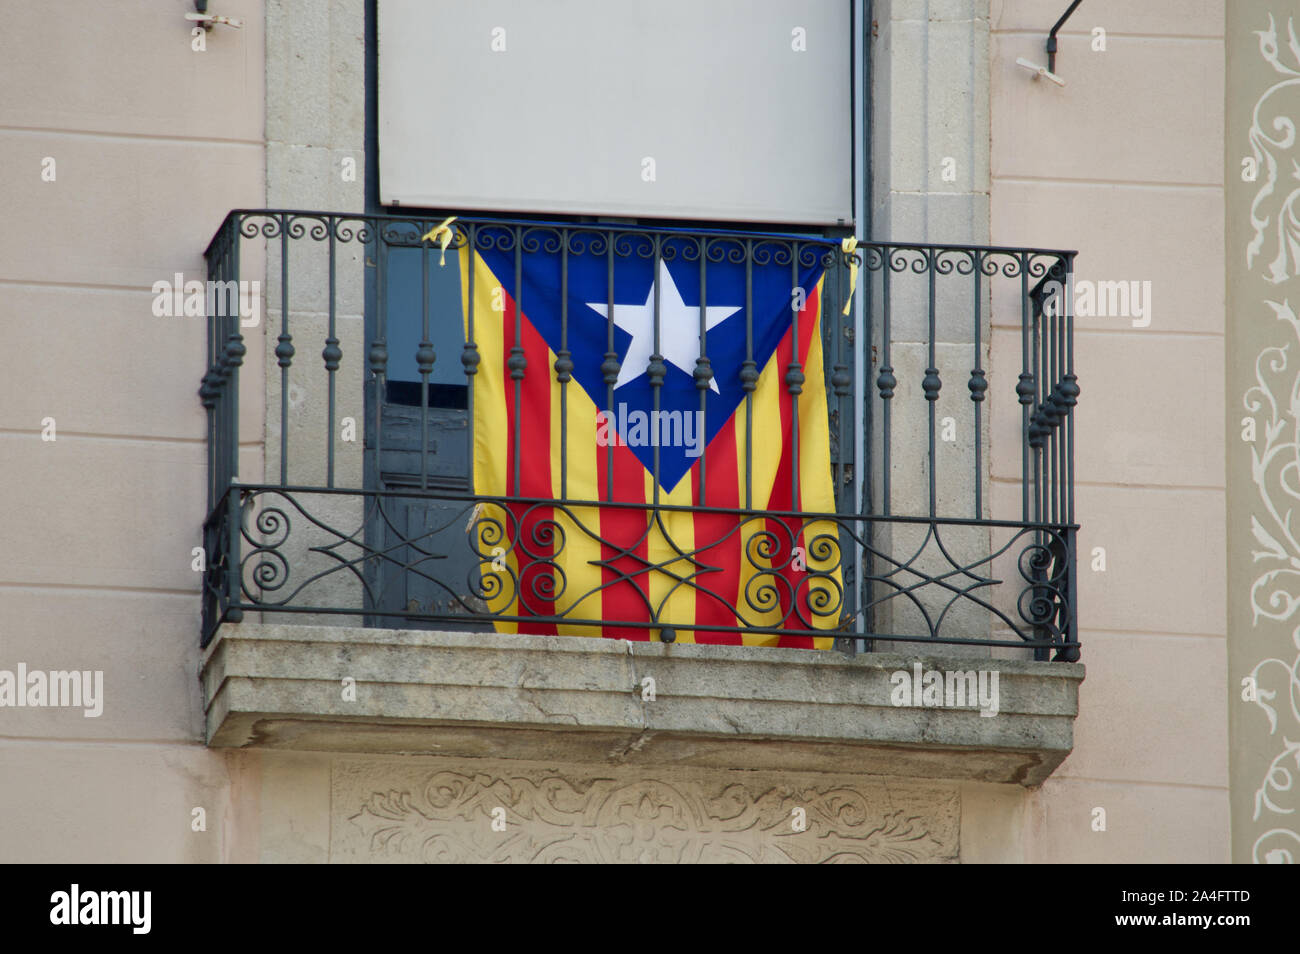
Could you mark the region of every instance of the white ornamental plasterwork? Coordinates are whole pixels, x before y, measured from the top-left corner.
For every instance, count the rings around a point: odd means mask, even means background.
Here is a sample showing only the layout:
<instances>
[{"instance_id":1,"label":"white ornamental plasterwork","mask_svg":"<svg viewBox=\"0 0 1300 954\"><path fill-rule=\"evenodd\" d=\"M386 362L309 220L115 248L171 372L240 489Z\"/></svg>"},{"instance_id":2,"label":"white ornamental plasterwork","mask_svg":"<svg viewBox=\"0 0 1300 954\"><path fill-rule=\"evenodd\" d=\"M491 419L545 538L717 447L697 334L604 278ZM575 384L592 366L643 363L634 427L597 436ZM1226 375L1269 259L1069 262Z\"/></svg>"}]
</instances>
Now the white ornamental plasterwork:
<instances>
[{"instance_id":1,"label":"white ornamental plasterwork","mask_svg":"<svg viewBox=\"0 0 1300 954\"><path fill-rule=\"evenodd\" d=\"M1288 46L1293 66L1283 62L1274 21L1270 14L1268 30L1256 31L1262 56L1282 79L1273 84L1259 97L1253 111L1249 140L1260 183L1251 206L1250 218L1254 234L1246 249L1247 267L1253 267L1261 255L1267 257L1265 278L1275 285L1300 275L1300 218L1297 214L1297 202L1300 198L1300 163L1295 154L1296 122L1285 113L1284 95L1300 86L1300 47L1291 18L1287 22Z\"/></svg>"},{"instance_id":2,"label":"white ornamental plasterwork","mask_svg":"<svg viewBox=\"0 0 1300 954\"><path fill-rule=\"evenodd\" d=\"M1275 657L1261 659L1251 672L1255 685L1255 703L1266 715L1270 736L1281 741L1255 792L1253 820L1272 826L1253 843L1253 859L1258 863L1290 863L1300 859L1300 798L1300 619L1300 529L1296 525L1296 506L1300 501L1300 381L1294 359L1300 348L1300 323L1288 298L1262 298L1261 307L1287 328L1286 343L1264 348L1255 359L1255 385L1244 393L1244 406L1254 416L1263 418L1261 448L1258 434L1252 448L1252 478L1261 499L1251 516L1251 534L1260 548L1251 551L1259 571L1251 586L1252 624L1267 620L1292 624L1291 638L1298 655L1291 661ZM1295 122L1286 114L1287 102L1300 106L1300 47L1291 18L1287 18L1287 55L1281 52L1274 20L1270 14L1267 30L1258 31L1260 55L1282 78L1265 90L1253 109L1249 141L1261 181L1249 211L1253 235L1246 249L1246 264L1270 284L1280 285L1300 277L1300 221L1297 217L1297 202L1300 198L1300 163L1297 159Z\"/></svg>"},{"instance_id":3,"label":"white ornamental plasterwork","mask_svg":"<svg viewBox=\"0 0 1300 954\"><path fill-rule=\"evenodd\" d=\"M847 786L758 785L734 782L714 785L690 780L669 782L652 778L575 778L544 772L499 774L437 771L415 788L371 792L346 820L364 837L359 852L382 859L436 863L564 862L605 863L897 863L957 861L957 805L955 793L922 792L906 809Z\"/></svg>"}]
</instances>

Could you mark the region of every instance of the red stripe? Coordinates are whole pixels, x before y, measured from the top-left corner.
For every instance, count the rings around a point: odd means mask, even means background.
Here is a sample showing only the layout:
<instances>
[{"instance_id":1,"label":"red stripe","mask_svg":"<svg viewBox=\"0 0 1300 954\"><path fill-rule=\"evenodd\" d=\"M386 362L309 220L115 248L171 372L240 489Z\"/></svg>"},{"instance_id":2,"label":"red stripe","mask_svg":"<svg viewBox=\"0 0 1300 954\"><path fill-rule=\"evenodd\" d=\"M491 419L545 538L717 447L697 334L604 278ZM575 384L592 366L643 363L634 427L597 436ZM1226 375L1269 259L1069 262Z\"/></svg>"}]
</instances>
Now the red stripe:
<instances>
[{"instance_id":1,"label":"red stripe","mask_svg":"<svg viewBox=\"0 0 1300 954\"><path fill-rule=\"evenodd\" d=\"M519 407L515 408L515 387L508 366L504 366L508 428L507 486L514 496L551 498L550 397L551 380L547 344L526 317L520 319L520 341L527 363L520 385ZM549 596L552 579L551 562L555 555L552 508L514 504L510 508L519 524L514 551L520 568L518 616L554 616L554 599ZM506 294L503 343L503 358L507 365L515 342L515 301ZM520 622L519 632L553 635L557 632L554 623ZM518 489L514 484L515 453L520 463ZM515 415L519 420L519 447L515 446Z\"/></svg>"},{"instance_id":2,"label":"red stripe","mask_svg":"<svg viewBox=\"0 0 1300 954\"><path fill-rule=\"evenodd\" d=\"M693 519L695 547L698 561L718 570L701 573L695 578L697 585L711 592L696 591L696 623L701 625L736 626L736 602L744 597L740 592L740 565L743 558L742 529L737 527L738 518L733 515L696 512ZM738 412L721 429L707 448L704 456L706 487L703 502L700 497L697 461L687 478L692 481L694 504L733 509L740 507L736 431ZM698 644L741 645L743 636L736 632L697 630L694 637Z\"/></svg>"}]
</instances>

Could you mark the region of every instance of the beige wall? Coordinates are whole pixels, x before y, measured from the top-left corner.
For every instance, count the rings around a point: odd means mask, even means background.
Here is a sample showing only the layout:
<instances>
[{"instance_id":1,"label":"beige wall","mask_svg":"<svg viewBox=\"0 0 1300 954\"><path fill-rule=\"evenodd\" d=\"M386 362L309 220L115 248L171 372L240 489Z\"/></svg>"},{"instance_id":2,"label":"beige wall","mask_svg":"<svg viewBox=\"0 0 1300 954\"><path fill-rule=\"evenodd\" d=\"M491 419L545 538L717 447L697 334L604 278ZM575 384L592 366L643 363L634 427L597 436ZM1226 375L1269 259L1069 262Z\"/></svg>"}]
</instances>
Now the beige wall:
<instances>
[{"instance_id":1,"label":"beige wall","mask_svg":"<svg viewBox=\"0 0 1300 954\"><path fill-rule=\"evenodd\" d=\"M261 0L223 0L221 13L247 18L245 30L215 29L204 52L192 51L186 2L99 4L87 0L51 5L0 0L0 209L0 325L5 336L0 355L0 528L0 668L103 670L105 704L98 719L67 709L0 708L0 861L214 861L231 854L231 759L204 747L201 702L196 679L199 575L190 568L204 508L205 420L196 389L206 359L204 319L154 317L151 285L182 271L187 279L205 278L202 252L228 209L264 203L264 32ZM194 807L206 809L207 832L190 830ZM55 442L41 440L42 419L55 418ZM41 181L43 158L54 158L55 181Z\"/></svg>"},{"instance_id":2,"label":"beige wall","mask_svg":"<svg viewBox=\"0 0 1300 954\"><path fill-rule=\"evenodd\" d=\"M1087 679L1081 689L1075 751L1031 800L1030 861L1227 861L1228 845L1224 548L1223 339L1223 0L1088 0L1061 31L1057 67L1065 88L1037 79L1014 62L1020 56L1046 65L1045 34L1061 11L1032 0L994 0L992 7L992 243L1078 249L1076 279L1151 281L1153 311L1149 328L1134 327L1130 318L1078 317L1075 324L1075 363L1082 393L1077 411L1076 485L1080 548L1080 620ZM1017 420L994 420L992 460L996 498L1012 509L1018 496ZM990 386L1012 387L1019 368L1019 331L997 315ZM1106 51L1091 50L1094 27L1106 30ZM1106 571L1091 570L1093 549L1105 548ZM1107 831L1091 830L1096 808L1105 809Z\"/></svg>"},{"instance_id":3,"label":"beige wall","mask_svg":"<svg viewBox=\"0 0 1300 954\"><path fill-rule=\"evenodd\" d=\"M340 156L358 154L362 79L356 45L360 0L320 4L321 17L292 16L296 4L225 0L220 12L246 17L245 30L215 29L203 54L190 51L185 2L124 4L108 18L86 1L81 15L51 16L38 5L1 0L0 183L0 322L7 339L0 356L0 475L20 492L3 495L0 520L10 545L0 548L0 667L104 669L106 704L99 720L61 709L0 710L0 860L341 860L357 854L344 823L391 778L416 791L435 772L464 766L396 759L367 761L373 792L356 786L354 761L317 754L225 753L204 748L198 673L198 575L189 568L204 505L204 418L196 393L205 355L203 320L153 317L149 285L178 271L203 278L201 251L228 209L266 204L360 210L360 191L335 175ZM1226 861L1228 841L1224 590L1222 185L1223 2L1088 2L1063 32L1058 68L1066 89L1035 82L1013 62L1018 55L1041 60L1044 33L1060 10L1029 0L993 2L989 14L991 242L1080 249L1079 278L1151 280L1156 311L1149 329L1122 320L1080 318L1075 329L1081 394L1077 467L1083 577L1080 597L1086 678L1073 755L1040 792L965 782L916 791L912 813L933 815L938 859L1067 861ZM993 493L1018 495L1013 422L992 422ZM1019 344L1009 325L998 329L991 357L991 385L1014 387ZM246 475L261 473L259 401L245 401ZM261 337L250 336L244 393L278 395L262 378ZM982 232L983 183L963 183L961 218ZM966 241L967 235L909 233L902 202L891 207L892 238ZM899 21L929 22L953 4L900 3ZM1107 28L1107 52L1087 49L1092 26ZM1092 547L1106 548L1107 571L1088 572ZM966 3L950 18L979 21L984 6ZM207 833L190 831L192 808L207 809ZM41 182L42 157L56 158L58 180ZM56 418L57 442L40 440L42 418ZM668 775L689 789L726 780ZM1096 807L1107 811L1107 832L1090 830ZM494 765L495 778L533 769Z\"/></svg>"}]
</instances>

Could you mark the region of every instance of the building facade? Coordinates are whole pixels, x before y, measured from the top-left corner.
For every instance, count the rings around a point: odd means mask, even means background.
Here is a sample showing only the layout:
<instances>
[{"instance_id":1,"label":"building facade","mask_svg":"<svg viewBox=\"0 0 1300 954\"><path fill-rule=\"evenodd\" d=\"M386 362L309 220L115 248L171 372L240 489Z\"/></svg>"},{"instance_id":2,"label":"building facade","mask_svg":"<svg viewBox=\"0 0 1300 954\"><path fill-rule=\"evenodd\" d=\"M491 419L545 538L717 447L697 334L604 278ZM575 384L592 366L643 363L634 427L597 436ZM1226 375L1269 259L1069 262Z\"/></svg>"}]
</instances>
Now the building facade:
<instances>
[{"instance_id":1,"label":"building facade","mask_svg":"<svg viewBox=\"0 0 1300 954\"><path fill-rule=\"evenodd\" d=\"M1294 153L1295 14L1267 0L1084 1L1062 25L1051 65L1044 43L1069 3L921 0L719 4L690 17L665 3L666 27L642 11L595 14L579 1L548 17L507 3L414 5L393 0L212 0L99 8L6 3L0 130L8 214L0 231L0 442L8 545L0 559L0 671L12 672L13 701L0 707L0 857L11 861L340 862L612 861L1285 862L1297 854L1285 739L1296 718L1285 436L1296 423L1284 358L1296 231L1285 184ZM765 397L762 361L736 407L750 413L736 499L708 516L703 479L682 498L649 462L641 547L595 532L604 565L558 555L589 532L575 416L566 409L540 455L527 456L520 397L489 428L478 389L491 364L491 303L470 324L471 275L503 275L507 316L529 311L528 255L553 254L557 280L579 282L587 255L642 260L653 283L651 366L728 390L723 338L701 333L681 367L660 341L660 309L695 268L702 330L731 252L750 306L767 267L763 243L800 286L802 253L818 284L815 329ZM501 379L614 410L629 347L593 343L614 355L600 394L578 341L541 341L542 362L522 362L497 342ZM815 599L726 591L735 614L692 628L713 591L682 566L719 560L706 525L741 535L741 578L833 595L833 610L794 619ZM798 422L819 399L826 405L792 459L799 477L781 509L753 495L767 416L789 406ZM671 78L614 82L645 114L584 86L575 48L608 65L679 33ZM652 91L709 88L686 138ZM573 124L507 111L535 84ZM645 591L648 608L625 618L608 608L619 585ZM772 108L727 94L749 63ZM489 491L476 467L509 445L502 486ZM643 131L653 145L628 153L625 179L605 173ZM802 540L805 577L786 573L785 551ZM528 489L550 453L552 493ZM576 103L606 103L607 115L575 119ZM764 507L790 513L747 530ZM768 532L779 553L750 556Z\"/></svg>"}]
</instances>

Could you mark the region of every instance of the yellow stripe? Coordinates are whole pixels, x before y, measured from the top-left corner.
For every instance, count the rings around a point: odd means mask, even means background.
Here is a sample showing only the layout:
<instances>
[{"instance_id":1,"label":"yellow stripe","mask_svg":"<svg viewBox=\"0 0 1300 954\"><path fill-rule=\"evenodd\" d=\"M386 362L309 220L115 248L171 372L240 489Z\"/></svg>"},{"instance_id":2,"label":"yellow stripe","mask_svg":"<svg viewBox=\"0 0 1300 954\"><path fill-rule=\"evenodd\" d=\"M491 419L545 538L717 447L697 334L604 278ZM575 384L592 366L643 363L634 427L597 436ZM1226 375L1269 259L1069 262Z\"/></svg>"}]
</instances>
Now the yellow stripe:
<instances>
[{"instance_id":1,"label":"yellow stripe","mask_svg":"<svg viewBox=\"0 0 1300 954\"><path fill-rule=\"evenodd\" d=\"M753 397L752 507L761 512L765 510L775 482L786 435L778 433L776 440L770 436L774 430L779 432L781 421L781 402L784 393L782 369L775 351L761 371ZM765 558L758 545L767 538L755 535L766 529L760 518L746 523L743 541L746 550L742 555L738 605L748 624L756 626L778 626L781 620L779 583L774 587L761 571L788 561L789 553L774 553ZM739 486L742 505L745 498L745 430L744 401L737 412L743 416L737 421ZM742 635L743 645L777 646L779 639L778 635L747 633ZM755 607L772 607L763 612ZM783 544L778 536L776 543L779 547Z\"/></svg>"},{"instance_id":2,"label":"yellow stripe","mask_svg":"<svg viewBox=\"0 0 1300 954\"><path fill-rule=\"evenodd\" d=\"M567 500L588 501L597 499L596 407L575 379L564 389L553 376L556 355L547 349L552 376L551 399L551 457L552 497L564 499L566 487L562 481L562 390L567 390ZM602 619L601 569L594 563L600 559L600 546L596 539L599 532L599 516L596 508L571 506L567 509L556 507L554 518L563 535L563 543L558 542L556 564L564 571L563 591L556 601L555 613L575 619ZM598 627L558 624L557 634L597 637L603 635Z\"/></svg>"},{"instance_id":3,"label":"yellow stripe","mask_svg":"<svg viewBox=\"0 0 1300 954\"><path fill-rule=\"evenodd\" d=\"M465 332L469 336L469 282L471 255L474 269L474 317L473 338L478 345L480 360L474 380L474 446L471 450L474 464L474 493L488 496L500 496L506 494L507 417L504 396L503 311L493 311L493 304L503 305L504 295L495 276L483 260L467 246L459 251ZM479 549L484 558L480 564L485 590L493 597L486 601L491 614L518 615L517 591L518 565L511 546L509 518L504 508L486 504L481 511L477 529ZM515 622L496 620L497 631L514 634L519 630ZM503 558L510 572L493 570L494 552L498 566Z\"/></svg>"},{"instance_id":4,"label":"yellow stripe","mask_svg":"<svg viewBox=\"0 0 1300 954\"><path fill-rule=\"evenodd\" d=\"M800 318L815 321L808 355L799 355L806 379L799 401L800 456L798 461L802 511L834 512L833 484L829 468L829 435L820 328L824 279L818 281L818 311ZM786 435L776 442L762 436L781 421L781 400L789 400L784 388L784 372L775 353L761 372L753 400L754 458L752 468L753 508L763 511L773 490ZM767 559L758 550L755 534L764 529L761 520L755 519L746 524L737 604L746 618L739 625L779 626L781 618L779 598L784 592L768 588L760 575L763 570L790 562L791 553L774 553ZM839 547L836 526L829 521L816 521L803 528L802 539L808 568L824 571L835 565ZM738 478L742 504L745 490L745 406L743 401L737 412ZM820 579L800 593L811 591L815 606L818 591L825 593L832 606L842 598L836 587ZM780 639L778 635L747 633L742 634L743 645L776 646ZM840 619L837 615L827 618L813 617L814 629L834 629ZM830 649L834 638L814 638L816 649ZM767 613L750 608L751 598L758 606L774 605ZM818 534L828 534L829 541L815 541ZM841 581L838 569L833 575L837 584ZM776 544L783 547L785 542L778 536ZM814 549L823 555L817 558Z\"/></svg>"}]
</instances>

